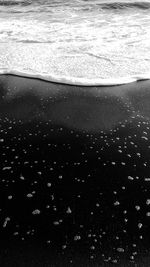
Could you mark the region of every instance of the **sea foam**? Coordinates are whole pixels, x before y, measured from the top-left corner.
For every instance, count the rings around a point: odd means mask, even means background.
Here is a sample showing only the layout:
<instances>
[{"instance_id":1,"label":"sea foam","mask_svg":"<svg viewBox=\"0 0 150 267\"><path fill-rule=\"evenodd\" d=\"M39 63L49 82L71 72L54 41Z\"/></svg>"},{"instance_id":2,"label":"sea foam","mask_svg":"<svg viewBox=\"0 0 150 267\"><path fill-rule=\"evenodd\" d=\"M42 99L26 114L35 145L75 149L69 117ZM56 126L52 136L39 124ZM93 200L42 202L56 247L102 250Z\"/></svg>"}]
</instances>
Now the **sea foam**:
<instances>
[{"instance_id":1,"label":"sea foam","mask_svg":"<svg viewBox=\"0 0 150 267\"><path fill-rule=\"evenodd\" d=\"M24 72L23 72L16 70L8 70L2 69L4 70L0 70L0 75L13 75L22 77L33 78L43 80L50 82L54 82L56 83L72 85L79 86L110 86L121 85L130 83L142 80L149 80L150 78L150 73L138 75L137 76L117 78L107 79L100 79L102 78L92 79L83 78L67 77L50 75L38 74L40 73L35 74Z\"/></svg>"},{"instance_id":2,"label":"sea foam","mask_svg":"<svg viewBox=\"0 0 150 267\"><path fill-rule=\"evenodd\" d=\"M0 74L10 74L41 79L54 82L67 84L87 86L110 85L115 85L124 84L141 80L150 79L150 18L149 13L150 5L150 1L119 1L107 0L100 3L96 0L92 1L77 0L73 1L63 0L50 2L45 0L36 2L31 0L29 5L24 5L24 0L17 0L14 6L14 1L6 0L4 5L0 5Z\"/></svg>"}]
</instances>

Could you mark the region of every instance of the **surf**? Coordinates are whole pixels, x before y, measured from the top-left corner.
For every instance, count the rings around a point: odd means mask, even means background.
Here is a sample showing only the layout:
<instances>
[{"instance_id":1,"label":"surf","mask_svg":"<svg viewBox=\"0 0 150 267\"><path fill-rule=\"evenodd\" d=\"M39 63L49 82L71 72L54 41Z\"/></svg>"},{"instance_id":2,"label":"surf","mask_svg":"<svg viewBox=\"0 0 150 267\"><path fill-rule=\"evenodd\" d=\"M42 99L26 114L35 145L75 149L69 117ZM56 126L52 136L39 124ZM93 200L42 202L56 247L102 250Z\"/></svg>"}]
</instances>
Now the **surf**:
<instances>
[{"instance_id":1,"label":"surf","mask_svg":"<svg viewBox=\"0 0 150 267\"><path fill-rule=\"evenodd\" d=\"M50 82L64 84L72 85L77 86L86 86L84 87L93 86L111 86L122 85L135 82L137 81L148 80L150 79L150 73L146 74L143 74L135 76L128 77L104 79L99 78L91 80L92 79L85 78L69 77L53 75L35 74L23 72L16 70L10 70L12 71L4 70L0 70L0 75L11 75L29 78L31 78L43 80Z\"/></svg>"}]
</instances>

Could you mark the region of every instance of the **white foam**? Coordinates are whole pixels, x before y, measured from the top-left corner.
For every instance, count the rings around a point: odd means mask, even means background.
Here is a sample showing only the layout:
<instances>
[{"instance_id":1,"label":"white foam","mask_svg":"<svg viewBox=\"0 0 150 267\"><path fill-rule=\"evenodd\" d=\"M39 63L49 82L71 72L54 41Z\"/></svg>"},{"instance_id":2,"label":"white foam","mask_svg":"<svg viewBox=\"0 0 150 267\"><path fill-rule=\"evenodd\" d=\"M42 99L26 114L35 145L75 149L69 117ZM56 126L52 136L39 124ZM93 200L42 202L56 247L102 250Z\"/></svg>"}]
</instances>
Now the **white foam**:
<instances>
[{"instance_id":1,"label":"white foam","mask_svg":"<svg viewBox=\"0 0 150 267\"><path fill-rule=\"evenodd\" d=\"M83 0L68 1L60 0L57 6L57 1L53 1L55 5L49 6L48 2L43 1L36 5L22 6L24 5L11 6L8 12L8 5L1 6L2 10L4 8L5 12L1 12L0 23L0 74L10 74L40 79L53 82L67 84L83 86L101 86L126 84L140 80L150 79L150 22L149 9L138 9L134 8L117 10L113 9L101 9L98 0L81 1ZM102 0L101 3L124 2L136 2L133 0L115 0ZM12 12L17 9L19 12ZM135 1L140 3L140 0Z\"/></svg>"},{"instance_id":2,"label":"white foam","mask_svg":"<svg viewBox=\"0 0 150 267\"><path fill-rule=\"evenodd\" d=\"M0 71L0 75L9 74L18 76L23 77L39 79L47 81L52 82L63 84L73 85L82 86L110 86L121 85L130 83L135 82L141 80L149 80L150 78L150 73L145 74L141 74L134 76L123 77L106 79L97 78L97 79L80 78L74 77L69 77L53 75L39 74L40 73L35 74L27 72L23 72L16 70L11 70L1 69Z\"/></svg>"}]
</instances>

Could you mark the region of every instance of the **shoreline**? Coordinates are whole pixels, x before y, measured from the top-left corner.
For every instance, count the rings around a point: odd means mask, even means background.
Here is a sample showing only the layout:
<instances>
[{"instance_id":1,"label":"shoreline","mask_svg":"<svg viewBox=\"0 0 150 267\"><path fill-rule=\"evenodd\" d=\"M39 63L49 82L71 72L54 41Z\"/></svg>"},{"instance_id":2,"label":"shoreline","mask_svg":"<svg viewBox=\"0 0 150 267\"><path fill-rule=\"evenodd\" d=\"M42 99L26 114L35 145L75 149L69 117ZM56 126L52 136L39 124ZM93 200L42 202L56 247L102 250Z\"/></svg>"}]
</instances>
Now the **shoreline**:
<instances>
[{"instance_id":1,"label":"shoreline","mask_svg":"<svg viewBox=\"0 0 150 267\"><path fill-rule=\"evenodd\" d=\"M95 87L99 86L101 87L116 86L128 84L140 81L145 81L150 80L150 73L140 74L139 74L132 76L127 77L111 78L95 78L92 82L90 78L73 77L67 78L66 76L62 76L43 74L35 74L31 73L21 72L17 70L8 71L6 70L1 70L0 75L1 76L6 75L10 76L14 76L23 78L32 79L40 79L38 80L54 83L68 85L88 87Z\"/></svg>"}]
</instances>

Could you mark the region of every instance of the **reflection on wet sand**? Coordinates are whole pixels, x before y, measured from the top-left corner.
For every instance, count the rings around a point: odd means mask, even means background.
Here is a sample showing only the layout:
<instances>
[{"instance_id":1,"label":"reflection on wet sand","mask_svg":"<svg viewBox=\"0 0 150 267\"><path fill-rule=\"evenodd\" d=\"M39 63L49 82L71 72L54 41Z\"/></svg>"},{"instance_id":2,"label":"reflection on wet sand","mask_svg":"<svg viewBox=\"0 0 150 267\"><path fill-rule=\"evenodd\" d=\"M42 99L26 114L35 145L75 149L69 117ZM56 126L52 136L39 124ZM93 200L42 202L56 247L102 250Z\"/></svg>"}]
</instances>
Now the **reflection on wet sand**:
<instances>
[{"instance_id":1,"label":"reflection on wet sand","mask_svg":"<svg viewBox=\"0 0 150 267\"><path fill-rule=\"evenodd\" d=\"M37 116L41 116L55 124L61 124L65 127L72 128L81 131L91 131L108 130L114 127L119 123L122 122L131 115L132 111L126 102L126 98L121 99L122 95L119 98L117 92L112 94L103 89L103 92L97 92L91 88L87 88L77 87L77 89L73 86L56 84L44 82L44 86L41 81L33 80L34 79L17 78L12 76L7 79L3 77L5 84L6 91L4 97L6 101L1 104L1 109L6 116L17 119L31 119Z\"/></svg>"}]
</instances>

